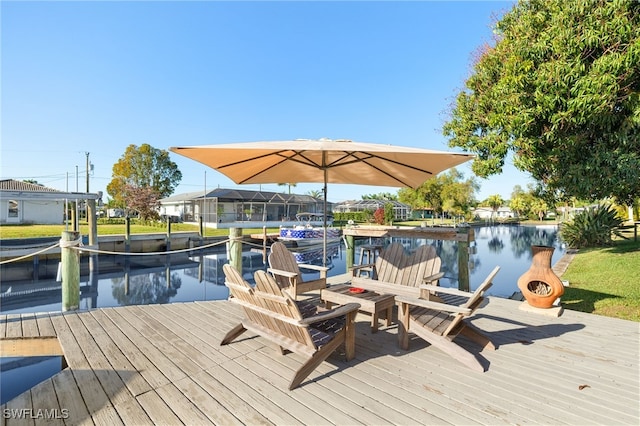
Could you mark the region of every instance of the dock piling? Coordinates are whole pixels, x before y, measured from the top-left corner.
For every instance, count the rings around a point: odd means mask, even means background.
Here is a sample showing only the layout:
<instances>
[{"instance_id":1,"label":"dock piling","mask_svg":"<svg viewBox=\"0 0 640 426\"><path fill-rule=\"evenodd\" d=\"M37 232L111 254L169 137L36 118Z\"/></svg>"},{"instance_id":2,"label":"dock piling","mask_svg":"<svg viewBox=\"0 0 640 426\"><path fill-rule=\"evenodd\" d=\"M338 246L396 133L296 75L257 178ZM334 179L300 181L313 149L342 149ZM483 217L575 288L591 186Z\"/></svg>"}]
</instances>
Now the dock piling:
<instances>
[{"instance_id":1,"label":"dock piling","mask_svg":"<svg viewBox=\"0 0 640 426\"><path fill-rule=\"evenodd\" d=\"M229 263L239 271L242 272L242 237L243 229L239 228L231 227L229 230Z\"/></svg>"},{"instance_id":2,"label":"dock piling","mask_svg":"<svg viewBox=\"0 0 640 426\"><path fill-rule=\"evenodd\" d=\"M79 232L71 231L63 231L60 242L61 252L61 261L62 269L61 273L62 281L62 311L78 310L80 298L80 256L78 251L73 248L80 244L80 236Z\"/></svg>"}]
</instances>

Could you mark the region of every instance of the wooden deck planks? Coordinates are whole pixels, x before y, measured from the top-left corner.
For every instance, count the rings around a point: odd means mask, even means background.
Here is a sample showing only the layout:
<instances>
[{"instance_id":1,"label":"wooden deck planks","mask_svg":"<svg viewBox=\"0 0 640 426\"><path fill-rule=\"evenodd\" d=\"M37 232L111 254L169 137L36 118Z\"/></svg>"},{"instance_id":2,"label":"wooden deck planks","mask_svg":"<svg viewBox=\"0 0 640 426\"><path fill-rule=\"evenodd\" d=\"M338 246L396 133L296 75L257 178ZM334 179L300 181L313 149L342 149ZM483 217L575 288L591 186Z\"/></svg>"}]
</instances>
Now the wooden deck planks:
<instances>
[{"instance_id":1,"label":"wooden deck planks","mask_svg":"<svg viewBox=\"0 0 640 426\"><path fill-rule=\"evenodd\" d=\"M194 382L196 383L221 405L225 408L226 412L221 410L215 414L225 419L219 424L234 424L238 423L242 424L265 425L273 424L259 410L260 407L256 407L254 403L249 403L239 395L236 392L233 386L223 382L209 371L205 371L193 377ZM215 368L211 370L215 372Z\"/></svg>"},{"instance_id":2,"label":"wooden deck planks","mask_svg":"<svg viewBox=\"0 0 640 426\"><path fill-rule=\"evenodd\" d=\"M184 424L163 399L154 391L150 391L140 395L136 398L151 420L153 424L164 424L171 425Z\"/></svg>"},{"instance_id":3,"label":"wooden deck planks","mask_svg":"<svg viewBox=\"0 0 640 426\"><path fill-rule=\"evenodd\" d=\"M6 316L6 326L5 337L10 338L23 337L22 326L22 322L21 315L17 314L10 314Z\"/></svg>"},{"instance_id":4,"label":"wooden deck planks","mask_svg":"<svg viewBox=\"0 0 640 426\"><path fill-rule=\"evenodd\" d=\"M66 369L52 377L53 384L60 407L64 407L70 415L72 412L77 424L83 424L92 425L93 423L89 412L80 392L71 370Z\"/></svg>"},{"instance_id":5,"label":"wooden deck planks","mask_svg":"<svg viewBox=\"0 0 640 426\"><path fill-rule=\"evenodd\" d=\"M21 318L22 334L24 336L40 336L37 321L35 321L35 314L31 313L27 313L25 314L21 314Z\"/></svg>"},{"instance_id":6,"label":"wooden deck planks","mask_svg":"<svg viewBox=\"0 0 640 426\"><path fill-rule=\"evenodd\" d=\"M212 421L190 400L172 383L171 383L155 390L164 401L171 401L170 407L172 410L180 420L182 422L188 425L198 425L207 424Z\"/></svg>"},{"instance_id":7,"label":"wooden deck planks","mask_svg":"<svg viewBox=\"0 0 640 426\"><path fill-rule=\"evenodd\" d=\"M122 354L126 361L122 360L119 366L123 372L130 371L136 373L131 373L131 378L126 381L129 386L133 395L138 395L148 391L156 387L163 386L169 382L167 378L163 375L147 357L140 348L137 347L133 341L129 339L111 319L105 310L97 310L90 313L108 334L113 343ZM140 381L139 374L145 382Z\"/></svg>"},{"instance_id":8,"label":"wooden deck planks","mask_svg":"<svg viewBox=\"0 0 640 426\"><path fill-rule=\"evenodd\" d=\"M91 333L96 343L101 349L105 358L110 362L111 366L118 374L131 395L135 396L151 390L151 386L129 360L114 338L114 336L118 336L119 330L114 330L113 324L105 317L100 316L100 311L93 311L91 313L79 316L85 326ZM99 317L103 320L101 323Z\"/></svg>"},{"instance_id":9,"label":"wooden deck planks","mask_svg":"<svg viewBox=\"0 0 640 426\"><path fill-rule=\"evenodd\" d=\"M222 336L242 318L239 308L225 301L99 309L82 313L2 315L0 329L5 337L58 336L69 368L10 401L3 408L68 408L71 418L56 420L76 424L410 424L541 424L580 424L595 423L638 424L640 392L638 364L640 336L639 324L568 311L558 318L520 311L517 302L491 298L491 303L472 322L500 344L498 350L478 352L463 338L458 341L488 361L488 371L480 374L467 369L446 354L414 337L407 352L397 348L396 326L382 327L376 335L371 334L367 315L358 317L356 359L346 363L339 351L318 367L293 393L285 389L303 358L293 354L282 355L264 339L247 332L231 345L219 346ZM32 419L2 419L1 425L38 424Z\"/></svg>"}]
</instances>

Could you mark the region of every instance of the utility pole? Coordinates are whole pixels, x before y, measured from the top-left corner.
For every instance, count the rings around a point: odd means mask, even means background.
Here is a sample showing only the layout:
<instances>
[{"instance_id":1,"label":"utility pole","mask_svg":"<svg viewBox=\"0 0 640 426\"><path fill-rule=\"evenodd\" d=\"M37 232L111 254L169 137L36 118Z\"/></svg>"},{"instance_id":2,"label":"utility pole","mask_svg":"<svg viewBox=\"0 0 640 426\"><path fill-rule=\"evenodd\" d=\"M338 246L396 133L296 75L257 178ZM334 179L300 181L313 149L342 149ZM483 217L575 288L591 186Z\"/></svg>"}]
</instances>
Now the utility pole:
<instances>
[{"instance_id":1,"label":"utility pole","mask_svg":"<svg viewBox=\"0 0 640 426\"><path fill-rule=\"evenodd\" d=\"M86 192L89 193L89 154L90 154L89 152L85 152L86 158Z\"/></svg>"}]
</instances>

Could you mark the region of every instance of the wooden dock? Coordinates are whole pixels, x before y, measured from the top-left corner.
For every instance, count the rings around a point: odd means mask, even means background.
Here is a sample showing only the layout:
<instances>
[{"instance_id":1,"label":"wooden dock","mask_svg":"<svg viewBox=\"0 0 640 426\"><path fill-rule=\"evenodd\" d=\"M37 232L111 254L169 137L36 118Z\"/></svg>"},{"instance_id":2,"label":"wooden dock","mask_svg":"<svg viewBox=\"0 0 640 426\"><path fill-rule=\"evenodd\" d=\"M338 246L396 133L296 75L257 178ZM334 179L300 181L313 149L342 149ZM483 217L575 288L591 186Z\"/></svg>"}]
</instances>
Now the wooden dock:
<instances>
[{"instance_id":1,"label":"wooden dock","mask_svg":"<svg viewBox=\"0 0 640 426\"><path fill-rule=\"evenodd\" d=\"M396 324L372 334L367 316L358 317L356 358L348 363L335 353L292 392L286 386L302 360L295 354L282 355L265 340L250 334L227 346L218 346L223 335L240 320L239 307L226 301L198 302L96 309L78 313L3 315L0 319L2 351L24 351L34 337L57 337L43 342L44 351L61 350L69 367L2 406L1 424L191 424L342 424L559 424L639 424L640 378L639 369L640 327L638 323L565 310L559 318L519 310L520 302L494 297L474 318L472 323L486 331L499 346L498 350L478 353L488 363L486 373L475 373L424 341L413 339L408 352L398 350ZM56 413L58 418L44 421L45 413Z\"/></svg>"}]
</instances>

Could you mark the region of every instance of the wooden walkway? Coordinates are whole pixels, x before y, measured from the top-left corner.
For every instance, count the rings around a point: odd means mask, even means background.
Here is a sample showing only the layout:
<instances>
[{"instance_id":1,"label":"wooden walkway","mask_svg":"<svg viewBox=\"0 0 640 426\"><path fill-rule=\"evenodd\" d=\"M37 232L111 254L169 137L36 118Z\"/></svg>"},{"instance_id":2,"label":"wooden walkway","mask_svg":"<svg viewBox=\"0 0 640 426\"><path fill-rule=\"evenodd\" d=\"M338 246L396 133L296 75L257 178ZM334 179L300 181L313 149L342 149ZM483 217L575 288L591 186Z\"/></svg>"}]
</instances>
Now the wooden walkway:
<instances>
[{"instance_id":1,"label":"wooden walkway","mask_svg":"<svg viewBox=\"0 0 640 426\"><path fill-rule=\"evenodd\" d=\"M408 353L398 350L395 325L381 328L377 334L371 334L368 317L358 317L356 359L348 363L335 354L313 372L300 388L287 392L287 384L302 360L295 354L280 355L265 339L248 334L229 346L218 346L222 336L241 318L238 307L226 301L201 302L110 308L74 313L7 315L0 317L0 335L5 352L17 337L56 336L69 367L2 406L1 425L26 424L244 424L489 424L625 424L639 425L640 377L639 371L640 327L638 323L569 311L557 318L519 310L520 302L494 297L474 318L473 323L487 332L499 346L498 351L477 353L488 362L485 374L472 372L439 350L415 338ZM42 409L59 414L57 420L11 418L11 413L26 413L28 418L42 416Z\"/></svg>"}]
</instances>

